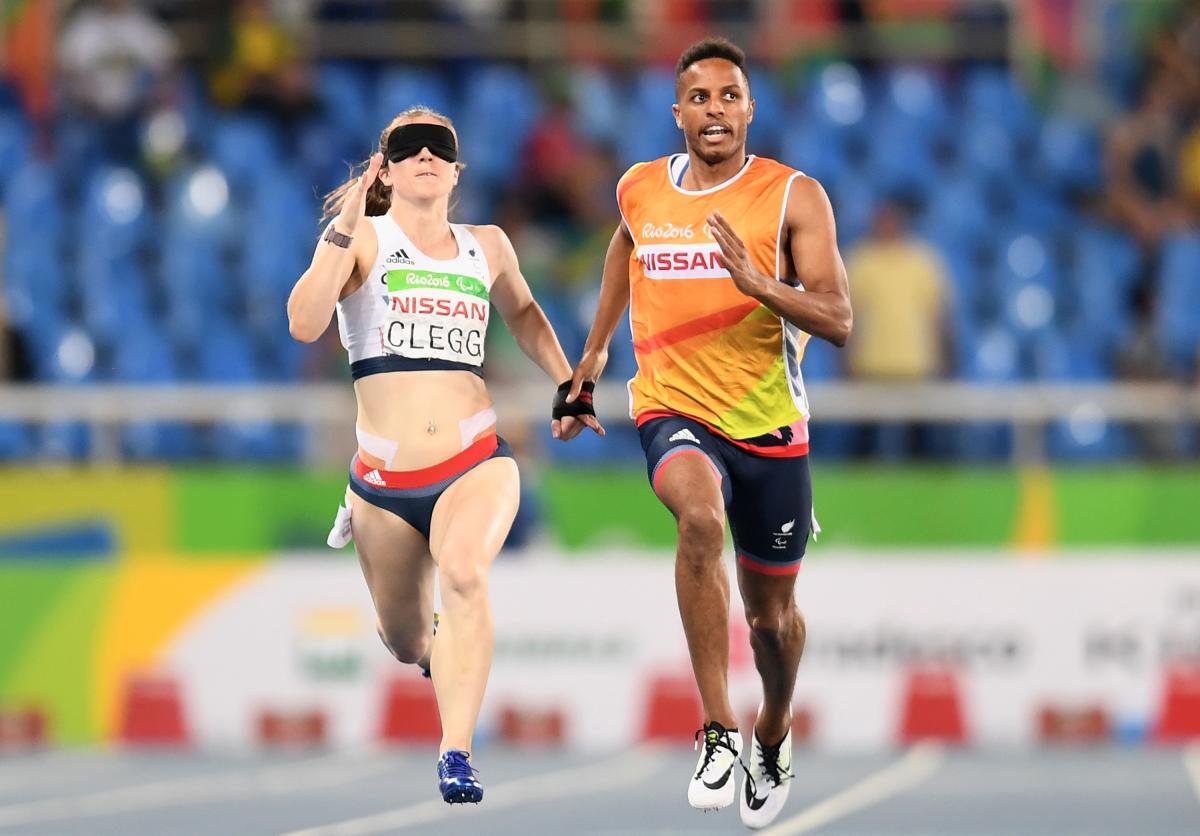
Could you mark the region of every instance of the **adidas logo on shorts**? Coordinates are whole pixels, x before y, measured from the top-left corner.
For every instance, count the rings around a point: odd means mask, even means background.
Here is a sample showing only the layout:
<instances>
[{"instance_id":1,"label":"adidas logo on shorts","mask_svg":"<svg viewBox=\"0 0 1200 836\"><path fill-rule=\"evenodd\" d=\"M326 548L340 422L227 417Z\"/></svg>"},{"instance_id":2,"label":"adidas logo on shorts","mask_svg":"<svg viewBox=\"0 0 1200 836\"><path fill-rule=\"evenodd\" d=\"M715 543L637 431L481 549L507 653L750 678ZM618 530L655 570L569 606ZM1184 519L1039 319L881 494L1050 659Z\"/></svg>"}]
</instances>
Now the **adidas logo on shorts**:
<instances>
[{"instance_id":1,"label":"adidas logo on shorts","mask_svg":"<svg viewBox=\"0 0 1200 836\"><path fill-rule=\"evenodd\" d=\"M362 478L366 482L373 485L382 487L387 485L385 481L377 469L373 469L365 474Z\"/></svg>"},{"instance_id":2,"label":"adidas logo on shorts","mask_svg":"<svg viewBox=\"0 0 1200 836\"><path fill-rule=\"evenodd\" d=\"M689 429L684 428L671 435L668 440L669 442L684 441L690 441L697 444L701 444L699 440Z\"/></svg>"}]
</instances>

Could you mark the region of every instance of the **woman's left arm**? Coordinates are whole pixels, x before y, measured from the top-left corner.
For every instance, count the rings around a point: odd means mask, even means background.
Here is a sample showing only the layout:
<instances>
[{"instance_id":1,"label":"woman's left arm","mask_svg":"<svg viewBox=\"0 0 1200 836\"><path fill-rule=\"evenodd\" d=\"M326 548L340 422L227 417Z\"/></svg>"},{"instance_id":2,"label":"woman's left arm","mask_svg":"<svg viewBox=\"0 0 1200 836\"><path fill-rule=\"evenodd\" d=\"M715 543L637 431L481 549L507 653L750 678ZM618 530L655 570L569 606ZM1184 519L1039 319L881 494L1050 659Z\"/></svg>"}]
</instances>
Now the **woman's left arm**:
<instances>
[{"instance_id":1,"label":"woman's left arm","mask_svg":"<svg viewBox=\"0 0 1200 836\"><path fill-rule=\"evenodd\" d=\"M522 351L542 368L556 384L570 383L573 371L566 358L551 324L534 298L526 280L520 271L516 253L507 235L497 226L476 227L485 249L494 277L490 295L491 301L503 319ZM573 422L580 421L601 436L606 432L595 415L584 414L576 417L568 415L552 420L552 432L556 438L563 432L571 433Z\"/></svg>"},{"instance_id":2,"label":"woman's left arm","mask_svg":"<svg viewBox=\"0 0 1200 836\"><path fill-rule=\"evenodd\" d=\"M520 271L516 253L507 235L497 226L477 227L481 238L485 239L485 248L494 278L490 293L491 301L503 319L522 351L549 375L556 384L571 379L572 371L550 322L534 298L526 280Z\"/></svg>"}]
</instances>

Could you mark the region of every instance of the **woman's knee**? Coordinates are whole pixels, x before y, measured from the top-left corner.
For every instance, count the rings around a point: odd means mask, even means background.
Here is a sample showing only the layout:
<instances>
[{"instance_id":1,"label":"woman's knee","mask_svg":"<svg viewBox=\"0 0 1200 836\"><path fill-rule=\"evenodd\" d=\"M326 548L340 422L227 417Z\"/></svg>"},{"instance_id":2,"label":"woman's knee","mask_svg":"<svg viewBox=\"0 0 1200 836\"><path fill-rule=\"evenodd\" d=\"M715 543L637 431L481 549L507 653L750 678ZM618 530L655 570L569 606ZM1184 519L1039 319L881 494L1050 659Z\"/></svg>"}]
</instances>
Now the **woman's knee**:
<instances>
[{"instance_id":1,"label":"woman's knee","mask_svg":"<svg viewBox=\"0 0 1200 836\"><path fill-rule=\"evenodd\" d=\"M423 631L418 632L413 630L407 625L400 625L386 622L382 618L377 625L377 632L382 642L387 649L398 661L408 664L414 664L426 658L429 654L431 643L431 636Z\"/></svg>"},{"instance_id":2,"label":"woman's knee","mask_svg":"<svg viewBox=\"0 0 1200 836\"><path fill-rule=\"evenodd\" d=\"M486 571L482 561L466 555L449 560L444 558L439 569L442 592L444 600L451 596L462 598L474 598L486 591Z\"/></svg>"}]
</instances>

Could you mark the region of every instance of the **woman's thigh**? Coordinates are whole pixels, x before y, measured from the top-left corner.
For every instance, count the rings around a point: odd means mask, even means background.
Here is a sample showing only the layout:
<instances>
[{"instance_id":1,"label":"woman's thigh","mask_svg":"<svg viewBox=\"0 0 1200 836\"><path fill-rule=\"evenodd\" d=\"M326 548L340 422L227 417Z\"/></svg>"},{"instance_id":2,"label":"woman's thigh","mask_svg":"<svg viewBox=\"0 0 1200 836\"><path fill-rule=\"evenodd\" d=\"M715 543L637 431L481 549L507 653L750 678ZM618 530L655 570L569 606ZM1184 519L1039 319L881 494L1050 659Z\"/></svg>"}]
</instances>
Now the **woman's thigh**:
<instances>
[{"instance_id":1,"label":"woman's thigh","mask_svg":"<svg viewBox=\"0 0 1200 836\"><path fill-rule=\"evenodd\" d=\"M407 522L389 511L374 506L351 492L351 526L358 558L381 621L387 620L391 626L410 621L413 630L422 630L432 623L433 607L433 565L427 540Z\"/></svg>"},{"instance_id":2,"label":"woman's thigh","mask_svg":"<svg viewBox=\"0 0 1200 836\"><path fill-rule=\"evenodd\" d=\"M434 561L445 570L446 560L468 560L481 567L489 565L499 551L507 536L518 508L520 488L519 474L515 461L507 457L497 457L483 462L462 476L443 493L434 509L430 531L429 547Z\"/></svg>"}]
</instances>

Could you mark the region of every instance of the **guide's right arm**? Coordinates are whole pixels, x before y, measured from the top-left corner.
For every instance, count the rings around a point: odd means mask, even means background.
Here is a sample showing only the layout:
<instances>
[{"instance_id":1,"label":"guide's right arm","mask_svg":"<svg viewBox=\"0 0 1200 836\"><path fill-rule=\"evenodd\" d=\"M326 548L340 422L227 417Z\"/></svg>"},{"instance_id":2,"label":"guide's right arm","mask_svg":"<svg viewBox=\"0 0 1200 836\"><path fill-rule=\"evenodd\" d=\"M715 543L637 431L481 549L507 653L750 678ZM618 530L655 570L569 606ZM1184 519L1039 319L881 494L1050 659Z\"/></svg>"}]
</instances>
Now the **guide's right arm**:
<instances>
[{"instance_id":1,"label":"guide's right arm","mask_svg":"<svg viewBox=\"0 0 1200 836\"><path fill-rule=\"evenodd\" d=\"M573 372L570 389L565 402L573 402L579 395L584 381L597 382L607 362L609 344L617 326L629 303L629 261L635 244L622 221L611 239L605 258L600 293L594 320L580 360ZM569 441L582 431L583 423L577 423L557 437L563 441Z\"/></svg>"},{"instance_id":2,"label":"guide's right arm","mask_svg":"<svg viewBox=\"0 0 1200 836\"><path fill-rule=\"evenodd\" d=\"M347 249L323 240L318 242L311 264L294 286L287 303L290 335L296 340L307 343L317 340L327 327L343 289L353 274L356 263L356 255L363 242L356 236ZM367 190L377 177L382 160L382 154L375 154L363 175L346 194L341 211L333 222L333 229L341 234L353 236L364 213Z\"/></svg>"}]
</instances>

